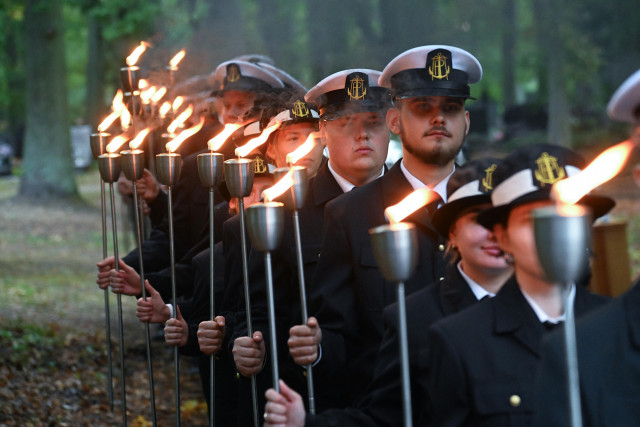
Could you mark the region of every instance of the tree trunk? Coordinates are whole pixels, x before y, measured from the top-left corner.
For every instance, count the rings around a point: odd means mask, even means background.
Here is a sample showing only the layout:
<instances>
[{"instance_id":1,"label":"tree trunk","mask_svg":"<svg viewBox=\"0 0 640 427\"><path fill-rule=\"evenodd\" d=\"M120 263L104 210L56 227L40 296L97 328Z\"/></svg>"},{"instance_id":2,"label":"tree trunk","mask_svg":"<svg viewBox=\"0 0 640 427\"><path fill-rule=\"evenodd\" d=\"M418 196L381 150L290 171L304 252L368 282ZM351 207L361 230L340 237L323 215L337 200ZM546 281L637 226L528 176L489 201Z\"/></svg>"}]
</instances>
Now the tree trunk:
<instances>
[{"instance_id":1,"label":"tree trunk","mask_svg":"<svg viewBox=\"0 0 640 427\"><path fill-rule=\"evenodd\" d=\"M102 27L96 18L89 14L88 21L88 53L86 81L86 115L85 120L95 130L103 118L108 114L105 108L104 89L105 70L104 49L104 42L102 36Z\"/></svg>"},{"instance_id":2,"label":"tree trunk","mask_svg":"<svg viewBox=\"0 0 640 427\"><path fill-rule=\"evenodd\" d=\"M61 0L27 0L25 4L24 30L27 49L26 62L27 89L26 104L26 130L23 163L23 173L20 185L19 195L37 199L68 198L77 198L78 194L74 176L70 140L70 130L68 118L64 34Z\"/></svg>"}]
</instances>

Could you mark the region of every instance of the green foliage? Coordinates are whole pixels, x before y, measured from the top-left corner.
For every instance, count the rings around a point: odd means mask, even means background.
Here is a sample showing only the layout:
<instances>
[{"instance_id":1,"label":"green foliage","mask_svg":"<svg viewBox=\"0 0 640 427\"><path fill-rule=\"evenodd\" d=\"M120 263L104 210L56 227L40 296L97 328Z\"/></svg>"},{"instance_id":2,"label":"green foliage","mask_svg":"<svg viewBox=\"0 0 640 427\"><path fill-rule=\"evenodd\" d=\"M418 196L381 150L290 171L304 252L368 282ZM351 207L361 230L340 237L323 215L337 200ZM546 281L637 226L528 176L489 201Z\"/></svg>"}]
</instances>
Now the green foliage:
<instances>
[{"instance_id":1,"label":"green foliage","mask_svg":"<svg viewBox=\"0 0 640 427\"><path fill-rule=\"evenodd\" d=\"M88 13L103 24L103 36L106 40L111 41L130 38L138 38L145 39L153 28L154 18L162 12L161 3L153 1L141 0L98 0Z\"/></svg>"},{"instance_id":2,"label":"green foliage","mask_svg":"<svg viewBox=\"0 0 640 427\"><path fill-rule=\"evenodd\" d=\"M19 321L3 321L0 330L0 358L4 360L9 364L15 366L19 369L25 368L29 366L31 360L36 359L48 359L42 355L50 355L58 348L60 348L63 341L57 334L57 328L55 324L51 324L44 326L26 323Z\"/></svg>"}]
</instances>

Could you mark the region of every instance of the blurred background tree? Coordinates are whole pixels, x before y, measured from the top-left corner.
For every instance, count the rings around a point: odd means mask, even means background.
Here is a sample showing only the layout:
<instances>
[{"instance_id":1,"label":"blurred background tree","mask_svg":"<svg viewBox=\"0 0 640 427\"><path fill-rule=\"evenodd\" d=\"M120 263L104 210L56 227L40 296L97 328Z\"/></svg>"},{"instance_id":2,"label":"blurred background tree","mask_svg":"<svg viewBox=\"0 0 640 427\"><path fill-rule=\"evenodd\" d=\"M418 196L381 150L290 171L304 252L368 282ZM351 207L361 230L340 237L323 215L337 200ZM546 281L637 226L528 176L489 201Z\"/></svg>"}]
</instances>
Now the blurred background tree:
<instances>
[{"instance_id":1,"label":"blurred background tree","mask_svg":"<svg viewBox=\"0 0 640 427\"><path fill-rule=\"evenodd\" d=\"M487 148L505 150L537 139L575 147L606 143L624 133L624 127L608 122L604 107L613 90L640 65L640 28L637 24L640 2L629 0L600 1L584 0L578 8L566 2L510 0L435 0L428 2L417 0L288 1L284 0L60 0L63 13L66 50L66 87L68 107L66 125L83 122L94 128L106 114L119 83L119 70L127 56L142 39L155 46L143 56L140 64L145 70L162 69L174 53L185 47L187 55L177 76L178 81L197 75L208 75L218 63L238 55L252 53L269 55L281 67L309 87L330 73L347 68L383 68L392 58L407 49L426 44L450 44L469 50L482 62L484 79L472 89L477 101L469 104L473 119L468 146L474 150ZM28 46L24 8L31 3L18 0L0 0L0 134L14 146L17 157L26 157L22 150L27 112L27 80L39 78L28 74L26 63L35 46ZM46 67L38 71L45 77L53 71Z\"/></svg>"}]
</instances>

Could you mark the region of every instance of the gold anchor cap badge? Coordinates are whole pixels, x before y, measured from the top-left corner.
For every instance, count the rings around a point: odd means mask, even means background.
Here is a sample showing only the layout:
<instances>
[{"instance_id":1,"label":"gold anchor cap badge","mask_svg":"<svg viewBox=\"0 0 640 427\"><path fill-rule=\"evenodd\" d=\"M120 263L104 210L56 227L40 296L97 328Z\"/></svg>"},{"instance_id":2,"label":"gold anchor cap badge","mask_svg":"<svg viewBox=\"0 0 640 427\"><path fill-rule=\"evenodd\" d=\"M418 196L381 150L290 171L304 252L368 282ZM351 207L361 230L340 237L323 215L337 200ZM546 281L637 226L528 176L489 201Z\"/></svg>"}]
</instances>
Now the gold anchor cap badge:
<instances>
[{"instance_id":1,"label":"gold anchor cap badge","mask_svg":"<svg viewBox=\"0 0 640 427\"><path fill-rule=\"evenodd\" d=\"M254 159L254 173L256 174L260 174L268 172L268 167L266 163L262 157L258 156L257 155Z\"/></svg>"},{"instance_id":2,"label":"gold anchor cap badge","mask_svg":"<svg viewBox=\"0 0 640 427\"><path fill-rule=\"evenodd\" d=\"M294 102L293 107L291 110L292 114L296 117L301 118L308 117L310 113L308 106L302 101L298 100Z\"/></svg>"},{"instance_id":3,"label":"gold anchor cap badge","mask_svg":"<svg viewBox=\"0 0 640 427\"><path fill-rule=\"evenodd\" d=\"M447 79L451 71L451 67L447 63L447 57L441 52L439 52L431 58L431 64L428 69L429 75L434 79L442 80L443 79Z\"/></svg>"},{"instance_id":4,"label":"gold anchor cap badge","mask_svg":"<svg viewBox=\"0 0 640 427\"><path fill-rule=\"evenodd\" d=\"M234 82L240 79L240 70L237 64L230 64L227 69L227 80L230 82Z\"/></svg>"},{"instance_id":5,"label":"gold anchor cap badge","mask_svg":"<svg viewBox=\"0 0 640 427\"><path fill-rule=\"evenodd\" d=\"M363 99L367 92L367 88L365 84L365 80L359 75L357 74L351 78L347 92L351 100L356 100Z\"/></svg>"},{"instance_id":6,"label":"gold anchor cap badge","mask_svg":"<svg viewBox=\"0 0 640 427\"><path fill-rule=\"evenodd\" d=\"M536 178L540 183L542 188L547 184L552 184L566 177L566 171L558 164L558 160L556 157L549 155L546 151L536 160L537 168L534 173Z\"/></svg>"},{"instance_id":7,"label":"gold anchor cap badge","mask_svg":"<svg viewBox=\"0 0 640 427\"><path fill-rule=\"evenodd\" d=\"M485 173L486 173L485 177L482 179L481 183L485 192L489 192L488 191L493 189L492 178L493 172L496 170L497 166L496 164L492 164L489 168L485 169Z\"/></svg>"}]
</instances>

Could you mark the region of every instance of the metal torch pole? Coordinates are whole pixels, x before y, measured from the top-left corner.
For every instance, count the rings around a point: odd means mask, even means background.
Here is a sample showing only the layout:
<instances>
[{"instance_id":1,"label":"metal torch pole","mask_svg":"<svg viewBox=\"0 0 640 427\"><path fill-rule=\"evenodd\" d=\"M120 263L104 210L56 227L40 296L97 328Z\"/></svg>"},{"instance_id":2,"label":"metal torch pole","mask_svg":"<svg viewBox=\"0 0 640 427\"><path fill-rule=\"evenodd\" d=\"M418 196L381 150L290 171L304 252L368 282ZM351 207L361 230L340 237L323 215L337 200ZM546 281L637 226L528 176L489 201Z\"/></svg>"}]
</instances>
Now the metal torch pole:
<instances>
[{"instance_id":1,"label":"metal torch pole","mask_svg":"<svg viewBox=\"0 0 640 427\"><path fill-rule=\"evenodd\" d=\"M138 249L139 266L142 292L142 297L145 302L147 301L147 295L145 285L145 280L142 251L142 229L140 219L140 213L136 182L132 181L133 186L134 206L136 225ZM154 386L153 369L151 351L151 347L149 321L145 321L145 336L147 359L149 381L152 422L154 427L157 426L155 399Z\"/></svg>"},{"instance_id":2,"label":"metal torch pole","mask_svg":"<svg viewBox=\"0 0 640 427\"><path fill-rule=\"evenodd\" d=\"M241 236L242 267L243 269L243 282L246 312L246 319L248 335L251 339L253 335L250 298L250 292L248 278L248 268L247 253L245 221L244 202L242 197L239 197L238 200L240 220ZM258 416L257 387L255 374L251 374L252 399L254 420L254 426L258 427Z\"/></svg>"},{"instance_id":3,"label":"metal torch pole","mask_svg":"<svg viewBox=\"0 0 640 427\"><path fill-rule=\"evenodd\" d=\"M172 208L172 185L167 185L168 203L168 210L170 253L171 282L172 300L173 311L172 316L173 318L177 318L176 290L175 275L174 242L173 217ZM176 426L180 427L180 397L179 374L179 358L178 347L174 346L173 350L174 358L175 394Z\"/></svg>"},{"instance_id":4,"label":"metal torch pole","mask_svg":"<svg viewBox=\"0 0 640 427\"><path fill-rule=\"evenodd\" d=\"M113 385L112 360L111 339L110 316L109 291L108 287L104 289L105 317L105 323L107 347L108 365L108 373L107 386L110 405L110 410L113 411L114 400L113 393ZM103 179L101 179L100 188L101 186L101 203L102 225L103 247L103 259L106 259L108 254L107 243L107 229L106 220L105 191L104 187L105 183Z\"/></svg>"},{"instance_id":5,"label":"metal torch pole","mask_svg":"<svg viewBox=\"0 0 640 427\"><path fill-rule=\"evenodd\" d=\"M210 304L210 319L215 321L215 306L214 283L214 232L214 187L210 187L209 192L209 209L210 213L209 218L209 228L210 250L209 258L210 270L210 296L209 300ZM215 427L215 413L214 409L215 395L215 354L211 353L209 363L210 367L209 386L210 397L209 406L209 422L211 427Z\"/></svg>"},{"instance_id":6,"label":"metal torch pole","mask_svg":"<svg viewBox=\"0 0 640 427\"><path fill-rule=\"evenodd\" d=\"M266 251L264 256L265 264L265 272L267 280L268 317L270 333L271 361L272 368L273 384L274 389L279 393L280 392L279 381L279 375L278 358L276 332L275 309L273 284L272 273L271 256L270 251Z\"/></svg>"},{"instance_id":7,"label":"metal torch pole","mask_svg":"<svg viewBox=\"0 0 640 427\"><path fill-rule=\"evenodd\" d=\"M576 284L570 283L562 289L565 318L564 335L565 349L566 353L567 373L568 389L570 409L570 419L572 427L582 427L581 401L579 387L579 383L578 360L574 308L569 298L571 289Z\"/></svg>"},{"instance_id":8,"label":"metal torch pole","mask_svg":"<svg viewBox=\"0 0 640 427\"><path fill-rule=\"evenodd\" d=\"M121 386L122 414L123 426L127 426L126 401L125 366L124 361L124 338L123 327L122 304L121 293L117 293L117 300L118 322L119 329L120 351L120 362L121 370L120 374ZM110 194L113 235L114 257L115 270L119 272L119 259L118 250L117 229L115 203L114 191L112 182L109 182Z\"/></svg>"},{"instance_id":9,"label":"metal torch pole","mask_svg":"<svg viewBox=\"0 0 640 427\"><path fill-rule=\"evenodd\" d=\"M209 239L210 243L209 252L209 291L210 319L215 322L215 291L214 287L215 279L214 256L215 250L215 235L214 231L215 223L214 209L215 207L214 198L215 188L222 177L223 171L222 165L223 157L220 153L208 152L210 153L202 153L197 156L198 172L201 184L209 189ZM211 354L209 358L209 411L209 426L215 427L215 354Z\"/></svg>"},{"instance_id":10,"label":"metal torch pole","mask_svg":"<svg viewBox=\"0 0 640 427\"><path fill-rule=\"evenodd\" d=\"M405 427L412 427L412 410L410 390L409 368L408 345L405 296L404 282L399 282L397 286L398 310L399 327L400 336L399 343L401 359L401 370L403 401L403 405L404 423Z\"/></svg>"},{"instance_id":11,"label":"metal torch pole","mask_svg":"<svg viewBox=\"0 0 640 427\"><path fill-rule=\"evenodd\" d=\"M104 291L105 317L105 327L108 365L107 386L110 410L113 411L114 404L113 389L112 355L111 344L110 312L109 293L108 286ZM102 242L102 260L106 259L108 255L108 241L107 232L106 209L105 181L101 174L100 184L101 210ZM104 153L106 146L106 137L110 135L102 132L90 135L90 144L93 156L97 161L99 156Z\"/></svg>"},{"instance_id":12,"label":"metal torch pole","mask_svg":"<svg viewBox=\"0 0 640 427\"><path fill-rule=\"evenodd\" d=\"M298 277L302 316L302 321L305 326L308 320L308 316L306 296L306 288L304 274L304 266L302 257L301 238L298 209L294 209L293 214L294 231L296 248L296 258L298 270ZM309 364L305 366L307 382L309 409L310 414L315 414L315 403L312 366ZM292 189L293 205L296 206L295 196L295 192Z\"/></svg>"},{"instance_id":13,"label":"metal torch pole","mask_svg":"<svg viewBox=\"0 0 640 427\"><path fill-rule=\"evenodd\" d=\"M404 283L411 277L417 264L417 233L413 224L405 223L378 226L369 230L376 260L381 271L386 280L397 283L398 312L399 328L399 347L400 353L404 427L412 427L412 416L410 386L406 312Z\"/></svg>"}]
</instances>

